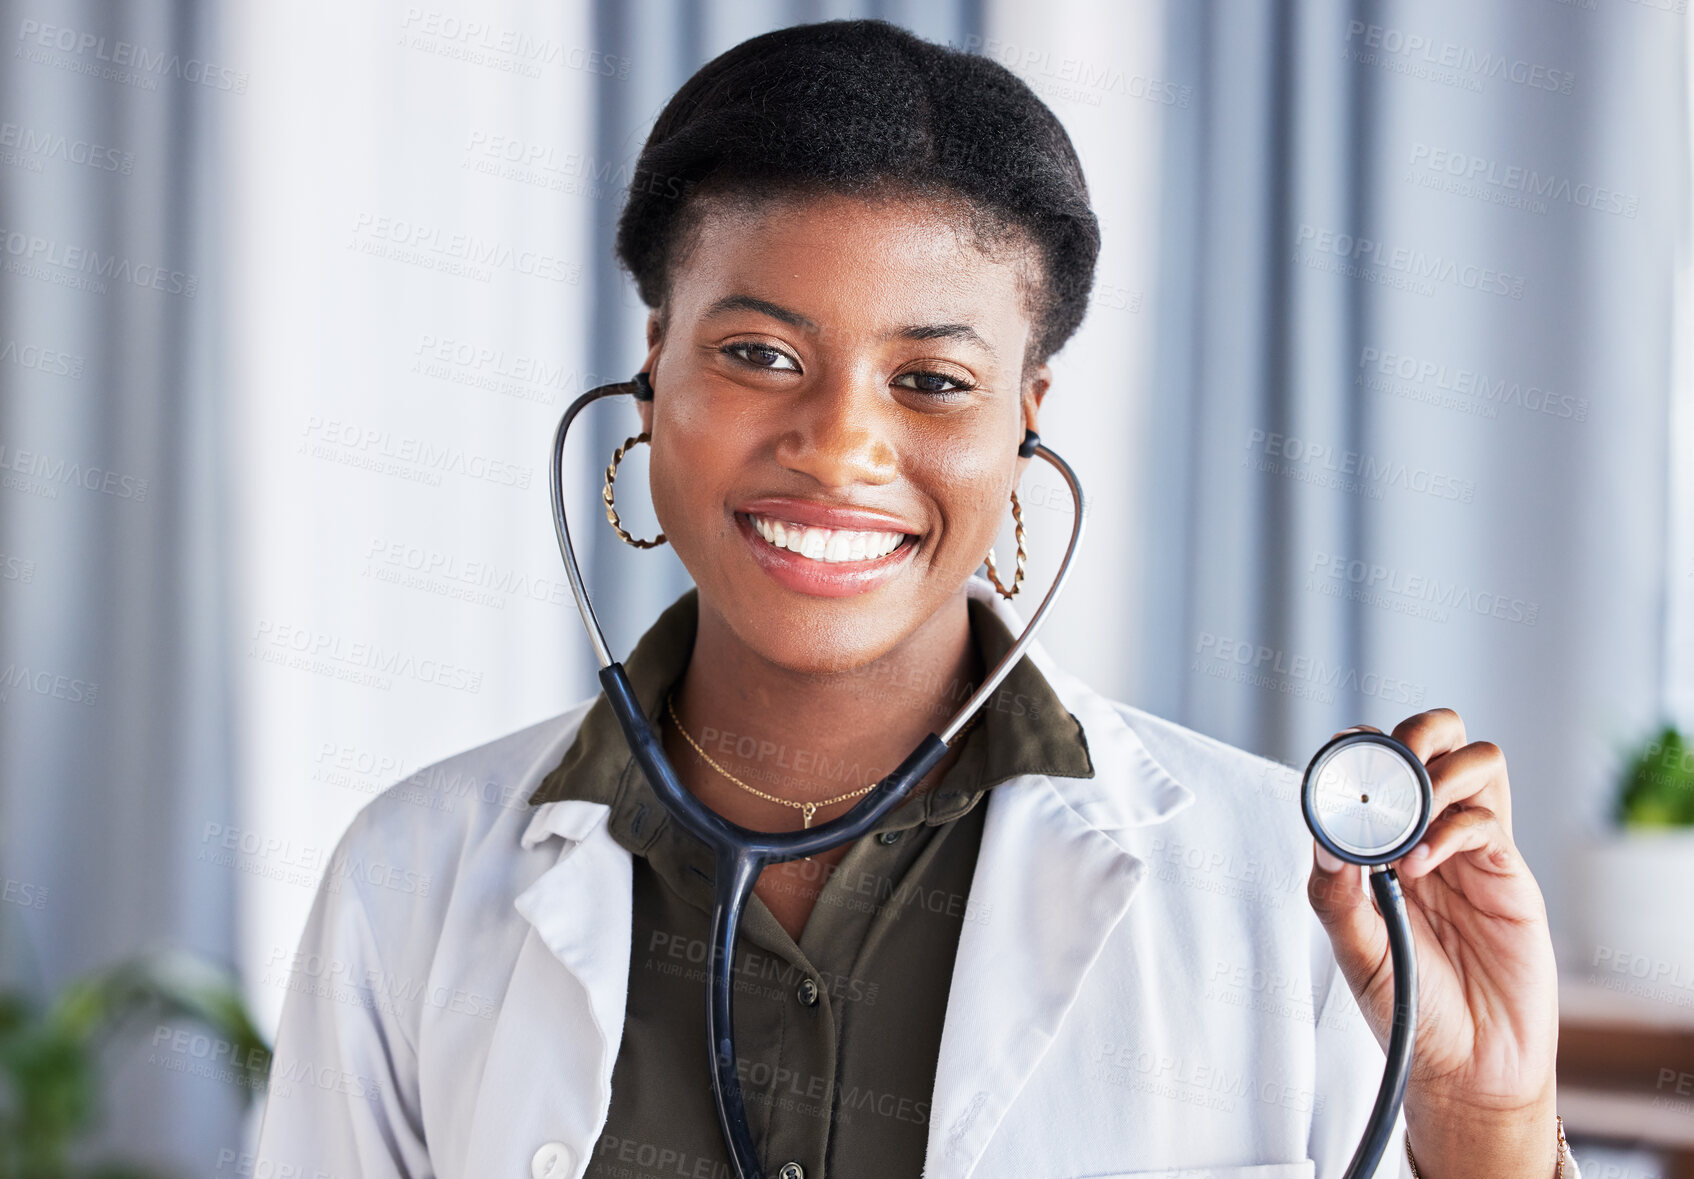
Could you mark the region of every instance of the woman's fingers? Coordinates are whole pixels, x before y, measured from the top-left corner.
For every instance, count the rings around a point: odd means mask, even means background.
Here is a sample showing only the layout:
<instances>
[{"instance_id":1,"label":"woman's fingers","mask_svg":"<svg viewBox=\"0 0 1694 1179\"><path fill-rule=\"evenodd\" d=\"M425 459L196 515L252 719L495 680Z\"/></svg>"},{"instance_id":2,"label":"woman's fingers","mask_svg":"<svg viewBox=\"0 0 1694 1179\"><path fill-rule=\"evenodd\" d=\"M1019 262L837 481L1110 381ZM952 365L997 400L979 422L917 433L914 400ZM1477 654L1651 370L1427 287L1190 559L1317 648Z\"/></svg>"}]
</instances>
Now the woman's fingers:
<instances>
[{"instance_id":1,"label":"woman's fingers","mask_svg":"<svg viewBox=\"0 0 1694 1179\"><path fill-rule=\"evenodd\" d=\"M1437 708L1409 717L1396 726L1391 735L1397 740L1406 745L1427 765L1434 758L1461 747L1466 743L1465 726L1457 711L1446 708Z\"/></svg>"},{"instance_id":2,"label":"woman's fingers","mask_svg":"<svg viewBox=\"0 0 1694 1179\"><path fill-rule=\"evenodd\" d=\"M1439 817L1451 808L1485 810L1498 819L1508 841L1511 837L1511 805L1505 758L1498 746L1486 741L1478 741L1441 755L1427 765L1433 793L1433 815Z\"/></svg>"},{"instance_id":3,"label":"woman's fingers","mask_svg":"<svg viewBox=\"0 0 1694 1179\"><path fill-rule=\"evenodd\" d=\"M1518 855L1502 825L1489 809L1477 807L1447 812L1432 823L1420 844L1397 864L1397 871L1403 878L1414 879L1427 875L1455 856L1463 853L1482 851L1484 855L1472 857L1472 861L1478 868L1496 875L1509 875L1518 865Z\"/></svg>"}]
</instances>

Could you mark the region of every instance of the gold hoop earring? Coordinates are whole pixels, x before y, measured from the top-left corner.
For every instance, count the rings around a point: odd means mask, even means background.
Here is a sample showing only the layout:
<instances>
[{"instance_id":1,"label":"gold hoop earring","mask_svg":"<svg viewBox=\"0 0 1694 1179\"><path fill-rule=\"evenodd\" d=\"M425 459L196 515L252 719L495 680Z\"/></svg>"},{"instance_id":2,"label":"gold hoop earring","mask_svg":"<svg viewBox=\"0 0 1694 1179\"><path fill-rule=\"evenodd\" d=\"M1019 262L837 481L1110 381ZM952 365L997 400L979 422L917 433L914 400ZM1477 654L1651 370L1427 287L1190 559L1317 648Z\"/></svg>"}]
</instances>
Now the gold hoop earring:
<instances>
[{"instance_id":1,"label":"gold hoop earring","mask_svg":"<svg viewBox=\"0 0 1694 1179\"><path fill-rule=\"evenodd\" d=\"M634 537L622 527L614 505L614 485L617 468L628 450L641 443L650 441L650 433L643 432L626 440L615 451L611 462L606 469L606 476L603 493L607 519L620 538L627 544L642 549L656 547L666 542L666 536L661 532L655 539L645 540Z\"/></svg>"},{"instance_id":2,"label":"gold hoop earring","mask_svg":"<svg viewBox=\"0 0 1694 1179\"><path fill-rule=\"evenodd\" d=\"M988 578L1003 597L1009 600L1016 595L1024 578L1027 555L1025 543L1026 535L1019 501L1015 489L1011 493L1012 513L1015 524L1016 554L1016 566L1012 586L1009 591L1000 581L997 575L992 546L985 559Z\"/></svg>"}]
</instances>

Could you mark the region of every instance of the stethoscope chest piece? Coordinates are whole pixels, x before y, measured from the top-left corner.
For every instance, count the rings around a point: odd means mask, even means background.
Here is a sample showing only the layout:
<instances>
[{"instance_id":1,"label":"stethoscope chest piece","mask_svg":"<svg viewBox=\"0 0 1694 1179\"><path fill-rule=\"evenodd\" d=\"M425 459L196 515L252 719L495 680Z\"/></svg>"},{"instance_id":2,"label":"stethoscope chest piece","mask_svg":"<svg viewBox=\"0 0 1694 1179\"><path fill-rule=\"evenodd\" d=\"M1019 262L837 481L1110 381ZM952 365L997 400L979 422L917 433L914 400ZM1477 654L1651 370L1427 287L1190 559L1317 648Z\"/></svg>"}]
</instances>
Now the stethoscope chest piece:
<instances>
[{"instance_id":1,"label":"stethoscope chest piece","mask_svg":"<svg viewBox=\"0 0 1694 1179\"><path fill-rule=\"evenodd\" d=\"M1318 750L1307 767L1302 784L1302 807L1306 821L1319 845L1345 862L1370 866L1385 864L1403 857L1426 834L1433 807L1433 793L1427 770L1415 753L1395 738L1376 732L1356 732L1339 735Z\"/></svg>"}]
</instances>

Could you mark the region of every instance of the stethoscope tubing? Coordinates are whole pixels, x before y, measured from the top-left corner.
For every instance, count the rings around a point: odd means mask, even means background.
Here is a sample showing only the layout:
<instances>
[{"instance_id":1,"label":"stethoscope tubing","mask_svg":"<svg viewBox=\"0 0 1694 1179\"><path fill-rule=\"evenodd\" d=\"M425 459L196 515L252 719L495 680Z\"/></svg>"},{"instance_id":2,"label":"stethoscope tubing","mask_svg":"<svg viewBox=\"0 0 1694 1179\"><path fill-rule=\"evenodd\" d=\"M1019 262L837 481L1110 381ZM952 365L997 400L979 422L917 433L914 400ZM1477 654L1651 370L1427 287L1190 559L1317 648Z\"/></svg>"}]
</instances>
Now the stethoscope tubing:
<instances>
[{"instance_id":1,"label":"stethoscope tubing","mask_svg":"<svg viewBox=\"0 0 1694 1179\"><path fill-rule=\"evenodd\" d=\"M1367 1126L1343 1179L1371 1179L1392 1135L1410 1075L1417 1028L1417 968L1410 922L1402 888L1393 869L1379 866L1368 872L1370 884L1387 929L1394 982L1393 993L1394 1006L1384 1073Z\"/></svg>"},{"instance_id":2,"label":"stethoscope tubing","mask_svg":"<svg viewBox=\"0 0 1694 1179\"><path fill-rule=\"evenodd\" d=\"M1085 527L1085 501L1079 481L1068 464L1027 430L1018 455L1040 457L1056 468L1070 488L1073 506L1072 532L1056 576L1023 631L939 734L927 734L909 756L847 812L818 826L791 832L757 832L733 823L705 806L682 784L651 725L621 664L613 659L593 609L572 547L564 505L563 458L569 428L581 410L602 397L626 393L639 397L651 386L639 380L598 386L577 398L564 412L552 443L551 495L555 529L570 585L600 666L599 680L632 752L670 816L712 850L715 862L707 1015L711 1073L721 1130L740 1179L765 1179L748 1123L736 1065L733 1026L733 952L740 919L765 866L813 855L862 837L878 820L899 804L948 752L948 744L1023 656L1067 578Z\"/></svg>"}]
</instances>

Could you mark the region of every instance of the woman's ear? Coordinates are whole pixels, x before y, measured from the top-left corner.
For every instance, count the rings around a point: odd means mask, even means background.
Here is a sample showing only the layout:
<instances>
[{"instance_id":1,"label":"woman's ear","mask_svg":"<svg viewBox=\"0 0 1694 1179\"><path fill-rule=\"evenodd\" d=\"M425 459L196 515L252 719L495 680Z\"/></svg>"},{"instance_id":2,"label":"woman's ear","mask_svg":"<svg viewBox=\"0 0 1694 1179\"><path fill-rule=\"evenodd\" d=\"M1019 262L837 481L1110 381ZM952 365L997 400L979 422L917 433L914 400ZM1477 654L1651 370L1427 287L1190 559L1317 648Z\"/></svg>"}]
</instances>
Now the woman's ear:
<instances>
[{"instance_id":1,"label":"woman's ear","mask_svg":"<svg viewBox=\"0 0 1694 1179\"><path fill-rule=\"evenodd\" d=\"M647 372L651 384L664 336L665 318L660 309L652 309L649 314L646 331L648 353L639 370ZM650 432L652 428L653 412L653 401L636 401L643 432Z\"/></svg>"},{"instance_id":2,"label":"woman's ear","mask_svg":"<svg viewBox=\"0 0 1694 1179\"><path fill-rule=\"evenodd\" d=\"M1039 406L1053 377L1050 366L1044 363L1026 378L1021 391L1022 423L1024 429L1039 432L1038 419ZM1020 481L1030 461L1029 457L1019 456L1016 461L1016 480ZM1024 437L1020 433L1018 440L1020 447Z\"/></svg>"},{"instance_id":3,"label":"woman's ear","mask_svg":"<svg viewBox=\"0 0 1694 1179\"><path fill-rule=\"evenodd\" d=\"M1044 363L1025 379L1021 397L1025 429L1039 431L1037 422L1039 407L1052 380L1052 372L1049 364Z\"/></svg>"}]
</instances>

